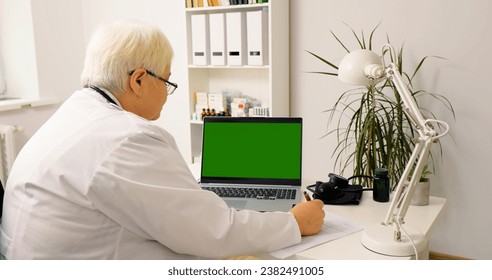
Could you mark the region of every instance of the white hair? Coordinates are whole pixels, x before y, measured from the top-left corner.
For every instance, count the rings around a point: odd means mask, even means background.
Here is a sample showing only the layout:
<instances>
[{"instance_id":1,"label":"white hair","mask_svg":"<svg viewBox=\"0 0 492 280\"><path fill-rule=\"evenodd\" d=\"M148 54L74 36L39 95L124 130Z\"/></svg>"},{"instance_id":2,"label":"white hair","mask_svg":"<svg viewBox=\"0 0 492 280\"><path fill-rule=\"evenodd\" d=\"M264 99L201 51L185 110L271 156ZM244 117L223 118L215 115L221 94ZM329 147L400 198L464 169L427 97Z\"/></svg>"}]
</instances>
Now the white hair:
<instances>
[{"instance_id":1,"label":"white hair","mask_svg":"<svg viewBox=\"0 0 492 280\"><path fill-rule=\"evenodd\" d=\"M162 73L171 63L173 56L173 49L166 36L155 26L136 20L126 20L118 22L102 24L94 33L88 45L83 70L81 76L82 85L92 85L104 88L116 95L121 94L125 91L126 82L130 72L140 67L156 73Z\"/></svg>"}]
</instances>

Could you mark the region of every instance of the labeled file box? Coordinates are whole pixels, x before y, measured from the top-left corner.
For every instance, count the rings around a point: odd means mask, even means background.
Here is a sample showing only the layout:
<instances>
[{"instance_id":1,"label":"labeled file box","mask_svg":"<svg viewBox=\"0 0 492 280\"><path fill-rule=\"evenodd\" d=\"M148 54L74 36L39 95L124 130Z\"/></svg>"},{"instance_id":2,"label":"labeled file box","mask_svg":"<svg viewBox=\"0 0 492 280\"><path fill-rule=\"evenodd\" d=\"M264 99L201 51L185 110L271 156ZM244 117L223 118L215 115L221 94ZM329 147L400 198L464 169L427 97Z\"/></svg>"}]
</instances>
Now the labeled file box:
<instances>
[{"instance_id":1,"label":"labeled file box","mask_svg":"<svg viewBox=\"0 0 492 280\"><path fill-rule=\"evenodd\" d=\"M209 54L209 23L207 14L198 14L194 15L191 15L192 46L193 64L196 65L207 65L210 63Z\"/></svg>"},{"instance_id":2,"label":"labeled file box","mask_svg":"<svg viewBox=\"0 0 492 280\"><path fill-rule=\"evenodd\" d=\"M227 65L226 61L227 56L226 49L226 28L225 15L226 14L222 13L209 14L209 23L210 45L210 59L211 65Z\"/></svg>"},{"instance_id":3,"label":"labeled file box","mask_svg":"<svg viewBox=\"0 0 492 280\"><path fill-rule=\"evenodd\" d=\"M246 17L244 12L230 12L226 14L226 25L227 59L227 65L246 65L246 50L247 46L246 29Z\"/></svg>"},{"instance_id":4,"label":"labeled file box","mask_svg":"<svg viewBox=\"0 0 492 280\"><path fill-rule=\"evenodd\" d=\"M247 65L268 65L268 14L267 10L263 9L256 11L250 11L246 12L247 32Z\"/></svg>"}]
</instances>

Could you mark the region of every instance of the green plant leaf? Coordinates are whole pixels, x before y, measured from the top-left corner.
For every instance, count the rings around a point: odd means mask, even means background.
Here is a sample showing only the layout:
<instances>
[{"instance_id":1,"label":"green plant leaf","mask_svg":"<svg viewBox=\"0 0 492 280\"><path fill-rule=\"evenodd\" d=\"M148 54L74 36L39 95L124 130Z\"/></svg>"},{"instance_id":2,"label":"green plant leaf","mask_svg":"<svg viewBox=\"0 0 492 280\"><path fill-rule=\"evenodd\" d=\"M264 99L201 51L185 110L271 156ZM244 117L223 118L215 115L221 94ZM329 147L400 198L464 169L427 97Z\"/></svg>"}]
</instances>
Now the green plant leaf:
<instances>
[{"instance_id":1,"label":"green plant leaf","mask_svg":"<svg viewBox=\"0 0 492 280\"><path fill-rule=\"evenodd\" d=\"M306 51L310 54L322 61L326 64L327 64L333 68L338 70L338 66L337 66L334 64L328 61L316 54L312 52L308 51ZM322 71L321 73L323 73Z\"/></svg>"},{"instance_id":2,"label":"green plant leaf","mask_svg":"<svg viewBox=\"0 0 492 280\"><path fill-rule=\"evenodd\" d=\"M371 31L369 39L369 48L367 49L372 50L372 40L375 32L378 28L380 26L381 22L377 24L375 28Z\"/></svg>"},{"instance_id":3,"label":"green plant leaf","mask_svg":"<svg viewBox=\"0 0 492 280\"><path fill-rule=\"evenodd\" d=\"M346 172L351 172L352 175L362 175L371 176L373 171L377 167L386 167L390 174L392 185L396 185L412 153L414 146L413 140L417 135L414 125L406 112L406 108L395 86L391 80L386 80L377 85L365 87L358 87L342 92L331 108L324 111L328 116L326 132L321 138L331 135L336 137L337 143L333 149L332 156L335 160L334 167L339 169L342 175ZM436 100L452 113L454 119L455 117L454 108L446 97L440 94L432 93L420 89L414 90L414 79L430 58L442 58L437 56L424 56L412 71L404 71L404 49L403 45L391 56L391 62L396 63L398 71L420 110L426 116L436 119L433 112L420 105L418 100L423 97L431 97L432 100ZM372 49L374 36L380 25L380 22L370 33L368 40L363 30L358 34L354 29L347 25L352 35L361 49L367 48ZM308 51L308 53L333 69L339 70L335 64L314 53ZM337 42L349 53L349 49L331 29L330 32ZM336 73L319 71L309 73L322 74L328 76L336 76ZM388 48L383 48L383 56L388 56ZM442 147L439 143L437 150L442 156ZM391 43L389 35L385 34L387 43ZM432 163L435 157L430 153L430 162ZM437 123L438 128L442 129L441 125ZM371 185L366 180L366 186Z\"/></svg>"},{"instance_id":4,"label":"green plant leaf","mask_svg":"<svg viewBox=\"0 0 492 280\"><path fill-rule=\"evenodd\" d=\"M350 51L342 42L331 29L330 31L332 35L340 44L347 52L348 54Z\"/></svg>"}]
</instances>

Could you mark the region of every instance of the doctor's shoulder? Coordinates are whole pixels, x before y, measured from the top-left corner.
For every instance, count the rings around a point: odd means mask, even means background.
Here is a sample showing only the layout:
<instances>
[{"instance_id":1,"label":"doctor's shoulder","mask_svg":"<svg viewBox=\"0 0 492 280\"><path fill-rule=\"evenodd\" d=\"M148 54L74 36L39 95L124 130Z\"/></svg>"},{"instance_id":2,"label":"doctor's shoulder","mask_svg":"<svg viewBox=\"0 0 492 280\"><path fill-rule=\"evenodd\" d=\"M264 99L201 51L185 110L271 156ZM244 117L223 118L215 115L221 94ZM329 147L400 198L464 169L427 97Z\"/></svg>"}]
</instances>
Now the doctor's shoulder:
<instances>
[{"instance_id":1,"label":"doctor's shoulder","mask_svg":"<svg viewBox=\"0 0 492 280\"><path fill-rule=\"evenodd\" d=\"M137 133L141 134L154 139L160 142L166 143L175 146L176 144L174 137L166 130L163 128L159 126L147 121L148 122L141 122L135 123L136 127L135 128Z\"/></svg>"}]
</instances>

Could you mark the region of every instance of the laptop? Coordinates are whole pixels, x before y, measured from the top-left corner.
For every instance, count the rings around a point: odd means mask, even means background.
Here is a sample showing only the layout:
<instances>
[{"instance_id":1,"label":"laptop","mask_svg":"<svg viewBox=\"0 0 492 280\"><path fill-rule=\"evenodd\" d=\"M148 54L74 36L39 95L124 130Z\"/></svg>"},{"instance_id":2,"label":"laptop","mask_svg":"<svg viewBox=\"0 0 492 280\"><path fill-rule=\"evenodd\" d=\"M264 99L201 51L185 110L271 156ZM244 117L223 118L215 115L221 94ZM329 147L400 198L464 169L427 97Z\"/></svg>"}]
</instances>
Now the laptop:
<instances>
[{"instance_id":1,"label":"laptop","mask_svg":"<svg viewBox=\"0 0 492 280\"><path fill-rule=\"evenodd\" d=\"M301 196L302 150L302 118L286 117L206 117L203 124L202 147L202 157L200 183L203 189L215 192L231 207L239 210L246 209L261 211L287 211L300 201Z\"/></svg>"}]
</instances>

